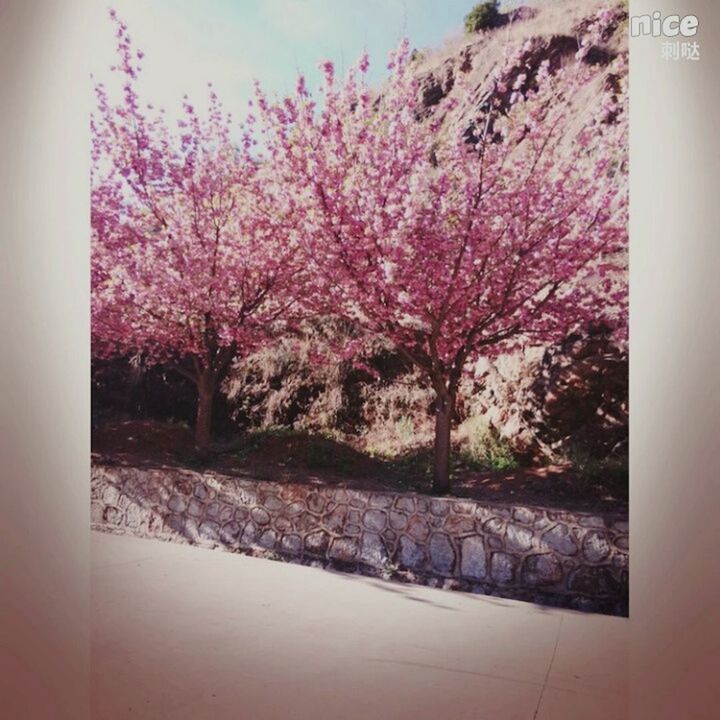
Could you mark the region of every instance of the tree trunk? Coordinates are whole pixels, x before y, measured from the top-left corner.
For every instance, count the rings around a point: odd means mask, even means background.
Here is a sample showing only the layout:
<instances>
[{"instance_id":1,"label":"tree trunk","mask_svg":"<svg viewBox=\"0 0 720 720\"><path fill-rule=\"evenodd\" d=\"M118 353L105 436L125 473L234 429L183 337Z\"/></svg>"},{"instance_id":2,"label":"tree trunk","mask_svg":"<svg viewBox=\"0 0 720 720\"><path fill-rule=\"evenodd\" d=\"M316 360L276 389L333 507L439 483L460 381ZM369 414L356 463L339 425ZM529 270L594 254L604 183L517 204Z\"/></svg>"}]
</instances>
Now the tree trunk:
<instances>
[{"instance_id":1,"label":"tree trunk","mask_svg":"<svg viewBox=\"0 0 720 720\"><path fill-rule=\"evenodd\" d=\"M454 398L451 393L443 396L438 395L436 401L436 420L434 454L434 469L432 490L436 494L447 494L450 489L450 464L451 432L454 410Z\"/></svg>"},{"instance_id":2,"label":"tree trunk","mask_svg":"<svg viewBox=\"0 0 720 720\"><path fill-rule=\"evenodd\" d=\"M212 413L213 403L216 385L214 373L210 370L205 370L200 376L197 383L198 391L198 400L195 431L195 444L196 450L201 457L206 457L209 453L211 437Z\"/></svg>"}]
</instances>

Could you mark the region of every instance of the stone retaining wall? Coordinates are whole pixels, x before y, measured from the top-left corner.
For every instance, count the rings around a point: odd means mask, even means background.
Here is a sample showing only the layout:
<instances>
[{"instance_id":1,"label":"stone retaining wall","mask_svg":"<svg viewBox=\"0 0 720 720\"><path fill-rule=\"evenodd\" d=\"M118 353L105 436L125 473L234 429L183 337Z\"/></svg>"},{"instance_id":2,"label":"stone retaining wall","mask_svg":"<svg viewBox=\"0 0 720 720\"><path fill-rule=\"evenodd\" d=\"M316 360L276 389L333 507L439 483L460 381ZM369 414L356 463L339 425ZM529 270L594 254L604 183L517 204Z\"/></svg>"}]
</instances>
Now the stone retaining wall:
<instances>
[{"instance_id":1,"label":"stone retaining wall","mask_svg":"<svg viewBox=\"0 0 720 720\"><path fill-rule=\"evenodd\" d=\"M333 487L263 482L173 468L149 469L107 464L93 464L91 494L93 528L272 557L387 578L618 615L628 615L628 524L626 519L521 506L505 506L453 498L438 498L412 493L372 492Z\"/></svg>"}]
</instances>

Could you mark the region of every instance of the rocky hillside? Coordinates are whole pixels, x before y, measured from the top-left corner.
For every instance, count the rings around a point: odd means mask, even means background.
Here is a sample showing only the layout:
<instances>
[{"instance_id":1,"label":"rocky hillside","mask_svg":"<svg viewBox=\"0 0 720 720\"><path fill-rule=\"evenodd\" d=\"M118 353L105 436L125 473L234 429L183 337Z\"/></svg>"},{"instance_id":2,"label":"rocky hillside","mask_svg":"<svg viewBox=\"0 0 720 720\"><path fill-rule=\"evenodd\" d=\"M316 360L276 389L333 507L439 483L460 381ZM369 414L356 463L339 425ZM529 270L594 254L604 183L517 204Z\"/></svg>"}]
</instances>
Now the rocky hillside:
<instances>
[{"instance_id":1,"label":"rocky hillside","mask_svg":"<svg viewBox=\"0 0 720 720\"><path fill-rule=\"evenodd\" d=\"M416 49L413 55L421 85L417 111L418 118L422 119L446 97L453 97L458 104L445 128L471 129L477 111L488 101L488 79L503 67L506 47L523 48L523 69L530 83L542 61L549 60L551 70L569 63L575 63L580 41L600 9L614 8L616 18L603 33L599 43L594 45L582 62L597 65L607 65L620 54L628 52L626 2L610 3L597 0L553 0L519 7L500 16L496 27L470 34L460 32L436 49ZM506 78L506 85L511 88L520 70L516 69L512 77Z\"/></svg>"}]
</instances>

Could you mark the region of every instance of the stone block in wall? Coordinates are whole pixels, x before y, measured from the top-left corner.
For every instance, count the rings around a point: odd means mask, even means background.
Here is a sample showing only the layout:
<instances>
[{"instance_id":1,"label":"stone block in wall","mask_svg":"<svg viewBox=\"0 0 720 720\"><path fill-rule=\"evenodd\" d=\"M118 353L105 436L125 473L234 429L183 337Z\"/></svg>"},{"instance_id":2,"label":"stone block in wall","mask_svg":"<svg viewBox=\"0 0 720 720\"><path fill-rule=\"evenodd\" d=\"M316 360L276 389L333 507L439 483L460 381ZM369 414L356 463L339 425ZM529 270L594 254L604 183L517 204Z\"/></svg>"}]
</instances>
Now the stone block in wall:
<instances>
[{"instance_id":1,"label":"stone block in wall","mask_svg":"<svg viewBox=\"0 0 720 720\"><path fill-rule=\"evenodd\" d=\"M463 578L474 580L485 580L487 575L487 560L483 541L480 536L472 536L464 538L461 545L461 562L460 573Z\"/></svg>"}]
</instances>

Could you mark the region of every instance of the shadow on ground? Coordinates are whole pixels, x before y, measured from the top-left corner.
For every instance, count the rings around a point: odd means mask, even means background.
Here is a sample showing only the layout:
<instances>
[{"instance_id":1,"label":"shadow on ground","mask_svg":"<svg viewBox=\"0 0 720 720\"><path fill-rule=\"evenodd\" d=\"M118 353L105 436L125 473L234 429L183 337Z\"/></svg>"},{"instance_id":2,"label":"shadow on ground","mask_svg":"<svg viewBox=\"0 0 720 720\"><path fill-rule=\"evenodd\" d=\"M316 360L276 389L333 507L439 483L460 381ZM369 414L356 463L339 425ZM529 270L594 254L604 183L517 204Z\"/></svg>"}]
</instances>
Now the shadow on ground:
<instances>
[{"instance_id":1,"label":"shadow on ground","mask_svg":"<svg viewBox=\"0 0 720 720\"><path fill-rule=\"evenodd\" d=\"M131 420L107 423L93 430L92 443L93 452L126 464L145 466L165 465L200 470L210 470L229 475L268 481L343 487L366 490L431 493L432 450L428 448L417 448L392 458L375 457L345 442L326 436L282 429L250 432L215 444L208 459L199 459L194 449L192 431L185 425L145 420ZM489 502L523 504L569 511L602 512L627 512L628 487L626 473L601 473L594 477L583 477L568 467L550 465L496 470L469 465L462 454L457 452L452 470L452 496Z\"/></svg>"}]
</instances>

